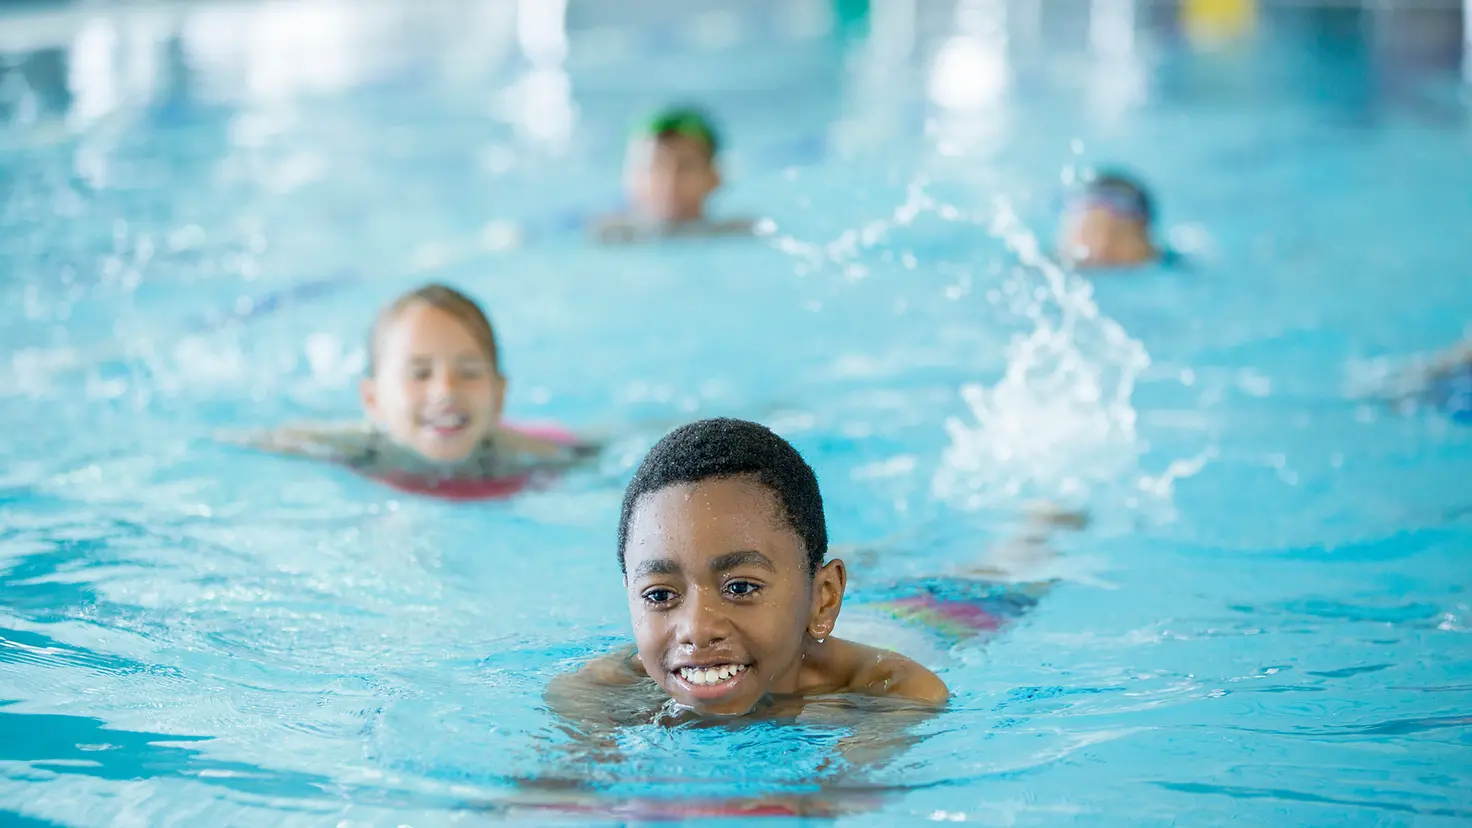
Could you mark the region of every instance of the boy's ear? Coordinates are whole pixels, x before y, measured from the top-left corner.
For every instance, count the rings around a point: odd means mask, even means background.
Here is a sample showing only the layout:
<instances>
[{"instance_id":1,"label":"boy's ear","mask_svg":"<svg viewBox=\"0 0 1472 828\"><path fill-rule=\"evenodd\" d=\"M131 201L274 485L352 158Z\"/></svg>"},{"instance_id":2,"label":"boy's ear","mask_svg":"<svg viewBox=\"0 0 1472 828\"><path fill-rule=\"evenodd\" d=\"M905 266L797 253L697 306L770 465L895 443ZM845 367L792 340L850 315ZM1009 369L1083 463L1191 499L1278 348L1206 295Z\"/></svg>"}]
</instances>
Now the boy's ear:
<instances>
[{"instance_id":1,"label":"boy's ear","mask_svg":"<svg viewBox=\"0 0 1472 828\"><path fill-rule=\"evenodd\" d=\"M720 169L712 160L710 167L710 184L708 192L713 192L721 186L723 181Z\"/></svg>"},{"instance_id":2,"label":"boy's ear","mask_svg":"<svg viewBox=\"0 0 1472 828\"><path fill-rule=\"evenodd\" d=\"M360 381L359 390L361 403L370 420L378 422L378 403L376 393L376 386L372 377L365 377Z\"/></svg>"},{"instance_id":3,"label":"boy's ear","mask_svg":"<svg viewBox=\"0 0 1472 828\"><path fill-rule=\"evenodd\" d=\"M834 558L827 563L814 575L811 609L807 631L810 636L816 639L823 639L833 632L840 611L847 580L846 567L842 560Z\"/></svg>"}]
</instances>

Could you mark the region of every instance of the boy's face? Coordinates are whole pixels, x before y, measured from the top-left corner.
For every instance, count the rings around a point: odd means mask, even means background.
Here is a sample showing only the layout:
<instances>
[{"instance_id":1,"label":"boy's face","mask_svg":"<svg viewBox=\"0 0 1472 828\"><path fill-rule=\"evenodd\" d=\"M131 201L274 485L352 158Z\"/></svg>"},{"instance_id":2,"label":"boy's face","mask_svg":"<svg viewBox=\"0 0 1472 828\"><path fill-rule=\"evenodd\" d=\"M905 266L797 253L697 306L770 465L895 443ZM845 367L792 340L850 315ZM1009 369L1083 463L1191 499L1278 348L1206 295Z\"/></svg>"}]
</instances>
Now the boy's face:
<instances>
[{"instance_id":1,"label":"boy's face","mask_svg":"<svg viewBox=\"0 0 1472 828\"><path fill-rule=\"evenodd\" d=\"M363 380L361 394L366 413L396 442L433 461L450 464L470 456L499 423L506 381L498 375L490 356L456 317L425 302L415 302L403 308L383 329L377 347L375 375Z\"/></svg>"},{"instance_id":2,"label":"boy's face","mask_svg":"<svg viewBox=\"0 0 1472 828\"><path fill-rule=\"evenodd\" d=\"M703 217L705 201L721 183L707 144L697 139L679 134L636 140L630 147L626 167L626 182L633 205L642 215L663 222L693 221Z\"/></svg>"},{"instance_id":3,"label":"boy's face","mask_svg":"<svg viewBox=\"0 0 1472 828\"><path fill-rule=\"evenodd\" d=\"M1153 258L1154 252L1145 223L1134 215L1123 215L1107 206L1084 201L1069 208L1064 214L1058 245L1062 257L1080 264L1099 266L1121 266L1139 264Z\"/></svg>"},{"instance_id":4,"label":"boy's face","mask_svg":"<svg viewBox=\"0 0 1472 828\"><path fill-rule=\"evenodd\" d=\"M769 694L795 692L810 636L825 637L832 628L841 605L845 576L842 561L832 560L810 579L803 540L781 515L777 499L768 488L748 477L729 477L667 487L641 498L629 523L625 552L628 598L639 657L646 671L677 703L707 715L744 715Z\"/></svg>"}]
</instances>

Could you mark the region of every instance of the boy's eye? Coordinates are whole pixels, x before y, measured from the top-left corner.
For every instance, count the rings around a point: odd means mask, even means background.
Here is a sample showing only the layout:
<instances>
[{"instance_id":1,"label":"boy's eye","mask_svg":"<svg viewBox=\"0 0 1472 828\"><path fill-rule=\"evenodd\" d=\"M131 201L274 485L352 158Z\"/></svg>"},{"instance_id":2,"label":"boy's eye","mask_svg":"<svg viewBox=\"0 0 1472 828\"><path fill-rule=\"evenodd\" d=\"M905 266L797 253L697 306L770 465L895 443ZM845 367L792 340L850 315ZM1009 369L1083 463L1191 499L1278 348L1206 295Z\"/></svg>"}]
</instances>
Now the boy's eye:
<instances>
[{"instance_id":1,"label":"boy's eye","mask_svg":"<svg viewBox=\"0 0 1472 828\"><path fill-rule=\"evenodd\" d=\"M760 585L749 581L737 580L727 584L726 589L729 593L737 597L748 597L755 594L761 589Z\"/></svg>"},{"instance_id":2,"label":"boy's eye","mask_svg":"<svg viewBox=\"0 0 1472 828\"><path fill-rule=\"evenodd\" d=\"M646 602L657 605L667 604L672 601L675 597L674 591L666 588L657 587L648 590L643 593L643 597Z\"/></svg>"},{"instance_id":3,"label":"boy's eye","mask_svg":"<svg viewBox=\"0 0 1472 828\"><path fill-rule=\"evenodd\" d=\"M414 380L421 381L428 380L432 374L432 369L427 366L415 366L411 371L411 375Z\"/></svg>"}]
</instances>

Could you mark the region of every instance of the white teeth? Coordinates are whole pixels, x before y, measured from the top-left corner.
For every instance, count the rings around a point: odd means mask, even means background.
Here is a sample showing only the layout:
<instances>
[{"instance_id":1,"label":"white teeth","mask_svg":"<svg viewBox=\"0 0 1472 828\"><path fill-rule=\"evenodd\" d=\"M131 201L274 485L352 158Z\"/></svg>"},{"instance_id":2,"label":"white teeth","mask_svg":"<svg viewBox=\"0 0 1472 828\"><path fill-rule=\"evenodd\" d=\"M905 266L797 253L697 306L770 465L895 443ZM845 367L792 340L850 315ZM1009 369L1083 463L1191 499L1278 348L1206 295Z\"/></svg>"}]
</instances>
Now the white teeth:
<instances>
[{"instance_id":1,"label":"white teeth","mask_svg":"<svg viewBox=\"0 0 1472 828\"><path fill-rule=\"evenodd\" d=\"M723 682L744 671L747 666L736 664L728 664L710 668L699 668L685 667L678 670L680 676L689 683L695 685L708 685Z\"/></svg>"},{"instance_id":2,"label":"white teeth","mask_svg":"<svg viewBox=\"0 0 1472 828\"><path fill-rule=\"evenodd\" d=\"M452 429L461 427L468 423L469 419L468 415L464 414L447 413L425 418L424 422L431 427L438 428Z\"/></svg>"}]
</instances>

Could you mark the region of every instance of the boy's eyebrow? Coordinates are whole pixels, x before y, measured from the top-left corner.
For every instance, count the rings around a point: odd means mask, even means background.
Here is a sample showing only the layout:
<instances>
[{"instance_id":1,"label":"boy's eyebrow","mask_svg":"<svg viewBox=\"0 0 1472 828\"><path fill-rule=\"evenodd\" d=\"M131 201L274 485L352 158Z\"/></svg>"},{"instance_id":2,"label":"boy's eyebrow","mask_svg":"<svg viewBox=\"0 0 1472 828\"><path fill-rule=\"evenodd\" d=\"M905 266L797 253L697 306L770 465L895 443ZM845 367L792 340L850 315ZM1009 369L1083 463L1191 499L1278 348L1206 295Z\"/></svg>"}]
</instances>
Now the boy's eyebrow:
<instances>
[{"instance_id":1,"label":"boy's eyebrow","mask_svg":"<svg viewBox=\"0 0 1472 828\"><path fill-rule=\"evenodd\" d=\"M777 568L773 561L761 552L753 550L728 553L711 560L709 567L711 571L716 572L728 571L742 566L754 566L776 573Z\"/></svg>"},{"instance_id":2,"label":"boy's eyebrow","mask_svg":"<svg viewBox=\"0 0 1472 828\"><path fill-rule=\"evenodd\" d=\"M667 575L680 574L681 568L677 562L670 559L661 558L642 561L634 570L632 577L636 579L651 574Z\"/></svg>"}]
</instances>

